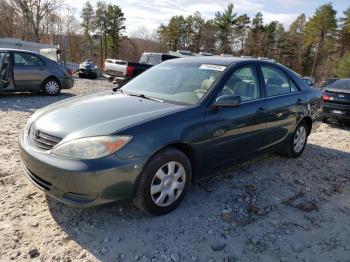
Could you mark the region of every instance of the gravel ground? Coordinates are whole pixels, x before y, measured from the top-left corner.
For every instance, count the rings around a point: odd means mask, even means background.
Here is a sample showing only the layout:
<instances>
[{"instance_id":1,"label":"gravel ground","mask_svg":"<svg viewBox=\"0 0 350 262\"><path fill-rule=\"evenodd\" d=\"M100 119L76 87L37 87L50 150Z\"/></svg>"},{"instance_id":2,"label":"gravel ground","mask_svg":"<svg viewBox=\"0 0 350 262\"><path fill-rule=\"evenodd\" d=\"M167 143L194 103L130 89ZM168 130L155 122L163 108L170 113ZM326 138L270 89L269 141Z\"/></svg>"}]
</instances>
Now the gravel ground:
<instances>
[{"instance_id":1,"label":"gravel ground","mask_svg":"<svg viewBox=\"0 0 350 262\"><path fill-rule=\"evenodd\" d=\"M77 80L74 89L63 92L61 96L53 98L29 94L16 94L0 96L0 243L0 260L35 261L350 261L350 127L337 124L324 124L309 137L309 143L302 157L295 159L287 159L274 155L267 155L220 172L215 178L193 186L191 192L178 209L171 213L160 217L148 217L129 204L116 204L105 207L86 209L77 209L69 207L48 198L31 184L23 175L18 154L17 139L20 130L34 111L55 101L80 94L111 88L111 84L102 80Z\"/></svg>"}]
</instances>

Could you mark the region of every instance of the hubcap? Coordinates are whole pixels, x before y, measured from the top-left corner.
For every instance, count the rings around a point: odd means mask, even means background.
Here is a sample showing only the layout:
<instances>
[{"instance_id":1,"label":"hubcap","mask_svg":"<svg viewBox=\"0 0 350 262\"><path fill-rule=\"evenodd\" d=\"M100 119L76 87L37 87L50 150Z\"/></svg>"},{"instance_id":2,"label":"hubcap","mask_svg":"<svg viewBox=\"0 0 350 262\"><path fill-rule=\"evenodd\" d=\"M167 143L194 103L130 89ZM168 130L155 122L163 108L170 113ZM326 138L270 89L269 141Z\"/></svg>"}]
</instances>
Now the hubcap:
<instances>
[{"instance_id":1,"label":"hubcap","mask_svg":"<svg viewBox=\"0 0 350 262\"><path fill-rule=\"evenodd\" d=\"M300 126L296 132L294 136L294 151L297 153L299 153L303 148L305 144L306 140L306 130L304 126Z\"/></svg>"},{"instance_id":2,"label":"hubcap","mask_svg":"<svg viewBox=\"0 0 350 262\"><path fill-rule=\"evenodd\" d=\"M170 205L174 203L181 195L184 189L186 180L186 173L184 168L179 162L172 161L165 164L160 168L157 171L154 175L151 185L150 192L152 200L157 206L165 207Z\"/></svg>"},{"instance_id":3,"label":"hubcap","mask_svg":"<svg viewBox=\"0 0 350 262\"><path fill-rule=\"evenodd\" d=\"M59 86L57 82L55 81L50 81L48 82L47 83L45 89L47 93L52 94L56 94L58 92L59 88Z\"/></svg>"}]
</instances>

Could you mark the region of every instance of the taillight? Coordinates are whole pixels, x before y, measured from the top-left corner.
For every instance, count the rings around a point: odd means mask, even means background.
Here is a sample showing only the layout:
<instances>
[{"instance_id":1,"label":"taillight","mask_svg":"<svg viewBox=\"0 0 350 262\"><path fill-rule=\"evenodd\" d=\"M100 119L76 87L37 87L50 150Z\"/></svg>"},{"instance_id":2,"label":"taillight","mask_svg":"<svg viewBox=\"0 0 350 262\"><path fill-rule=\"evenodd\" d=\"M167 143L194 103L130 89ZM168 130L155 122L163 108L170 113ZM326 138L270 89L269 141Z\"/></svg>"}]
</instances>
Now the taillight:
<instances>
[{"instance_id":1,"label":"taillight","mask_svg":"<svg viewBox=\"0 0 350 262\"><path fill-rule=\"evenodd\" d=\"M73 73L71 69L67 69L67 73L70 77L71 75L72 77Z\"/></svg>"},{"instance_id":2,"label":"taillight","mask_svg":"<svg viewBox=\"0 0 350 262\"><path fill-rule=\"evenodd\" d=\"M329 101L330 101L330 96L326 95L323 95L322 97L324 102Z\"/></svg>"},{"instance_id":3,"label":"taillight","mask_svg":"<svg viewBox=\"0 0 350 262\"><path fill-rule=\"evenodd\" d=\"M128 77L132 77L133 73L135 68L132 66L127 66L126 75Z\"/></svg>"}]
</instances>

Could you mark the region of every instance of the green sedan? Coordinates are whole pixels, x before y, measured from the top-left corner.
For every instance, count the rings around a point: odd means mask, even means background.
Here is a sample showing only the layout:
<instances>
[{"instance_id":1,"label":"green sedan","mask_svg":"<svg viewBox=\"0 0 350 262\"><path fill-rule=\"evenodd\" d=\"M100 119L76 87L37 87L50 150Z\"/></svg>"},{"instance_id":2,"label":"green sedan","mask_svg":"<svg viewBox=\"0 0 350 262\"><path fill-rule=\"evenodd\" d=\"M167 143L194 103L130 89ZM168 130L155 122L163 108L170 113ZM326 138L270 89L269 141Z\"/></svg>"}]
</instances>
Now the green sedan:
<instances>
[{"instance_id":1,"label":"green sedan","mask_svg":"<svg viewBox=\"0 0 350 262\"><path fill-rule=\"evenodd\" d=\"M210 177L221 169L267 152L277 152L288 157L299 157L305 148L308 136L317 123L321 111L320 92L308 86L292 71L276 63L256 59L209 57L194 57L170 60L153 67L121 88L67 99L43 108L32 115L19 138L20 152L25 174L35 185L49 195L67 204L82 207L94 206L121 200L133 200L137 207L150 214L164 214L176 208L189 190L191 183Z\"/></svg>"}]
</instances>

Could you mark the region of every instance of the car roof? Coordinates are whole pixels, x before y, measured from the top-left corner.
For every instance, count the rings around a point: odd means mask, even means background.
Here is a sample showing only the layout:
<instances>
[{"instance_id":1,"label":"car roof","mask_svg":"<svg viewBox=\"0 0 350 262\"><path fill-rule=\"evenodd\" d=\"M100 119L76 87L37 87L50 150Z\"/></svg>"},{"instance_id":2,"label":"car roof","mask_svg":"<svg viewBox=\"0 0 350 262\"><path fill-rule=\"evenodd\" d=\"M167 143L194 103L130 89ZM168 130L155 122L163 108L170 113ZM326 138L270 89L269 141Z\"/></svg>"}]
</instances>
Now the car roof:
<instances>
[{"instance_id":1,"label":"car roof","mask_svg":"<svg viewBox=\"0 0 350 262\"><path fill-rule=\"evenodd\" d=\"M34 54L38 55L38 53L33 51L26 50L20 49L4 48L0 48L0 51L9 51L9 52L13 51L18 52L22 52Z\"/></svg>"},{"instance_id":2,"label":"car roof","mask_svg":"<svg viewBox=\"0 0 350 262\"><path fill-rule=\"evenodd\" d=\"M197 64L204 63L222 65L226 66L242 61L267 62L273 64L277 64L274 62L269 61L271 60L261 59L252 58L236 57L232 57L212 56L195 56L191 57L186 57L170 60L173 63L182 63L186 62L193 63L199 63Z\"/></svg>"}]
</instances>

